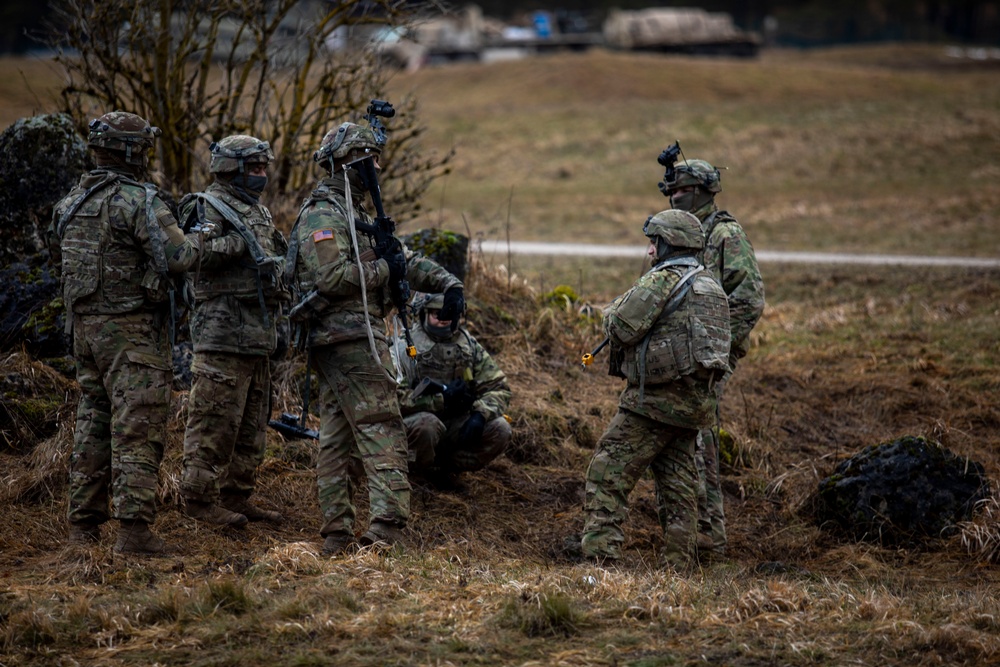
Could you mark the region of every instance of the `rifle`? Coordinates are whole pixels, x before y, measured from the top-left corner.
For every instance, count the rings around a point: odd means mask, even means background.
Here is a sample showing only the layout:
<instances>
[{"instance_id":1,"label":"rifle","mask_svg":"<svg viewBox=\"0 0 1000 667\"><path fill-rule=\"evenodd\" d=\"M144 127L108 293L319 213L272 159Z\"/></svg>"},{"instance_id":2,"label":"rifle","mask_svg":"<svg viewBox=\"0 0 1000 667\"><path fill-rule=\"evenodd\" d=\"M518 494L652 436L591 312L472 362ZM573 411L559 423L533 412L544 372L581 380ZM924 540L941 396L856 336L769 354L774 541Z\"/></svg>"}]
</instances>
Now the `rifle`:
<instances>
[{"instance_id":1,"label":"rifle","mask_svg":"<svg viewBox=\"0 0 1000 667\"><path fill-rule=\"evenodd\" d=\"M316 440L320 439L318 431L307 428L306 423L309 411L311 378L311 354L308 354L306 364L306 382L303 399L303 410L300 418L288 413L282 413L278 420L270 420L267 424L287 438L291 439L310 438Z\"/></svg>"},{"instance_id":2,"label":"rifle","mask_svg":"<svg viewBox=\"0 0 1000 667\"><path fill-rule=\"evenodd\" d=\"M376 214L372 225L356 222L356 228L373 238L377 252L380 257L402 251L402 243L394 236L395 222L385 213L377 174L372 158L366 158L356 165L369 191ZM390 285L390 298L397 310L402 324L407 345L407 356L416 357L416 349L410 333L407 314L407 304L411 295L409 284L404 275L398 282ZM391 104L385 101L373 99L367 109L367 113L364 117L369 123L378 144L384 146L386 139L386 130L379 117L392 118L396 113Z\"/></svg>"}]
</instances>

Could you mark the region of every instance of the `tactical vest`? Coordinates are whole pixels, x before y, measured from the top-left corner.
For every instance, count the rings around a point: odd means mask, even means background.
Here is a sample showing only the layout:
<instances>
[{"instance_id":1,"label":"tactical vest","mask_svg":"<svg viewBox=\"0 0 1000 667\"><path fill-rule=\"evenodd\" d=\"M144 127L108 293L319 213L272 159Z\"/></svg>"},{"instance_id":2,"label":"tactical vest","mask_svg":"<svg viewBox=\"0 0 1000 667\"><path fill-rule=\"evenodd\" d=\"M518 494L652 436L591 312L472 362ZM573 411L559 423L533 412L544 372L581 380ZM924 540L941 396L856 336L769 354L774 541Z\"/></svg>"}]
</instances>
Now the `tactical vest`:
<instances>
[{"instance_id":1,"label":"tactical vest","mask_svg":"<svg viewBox=\"0 0 1000 667\"><path fill-rule=\"evenodd\" d=\"M447 383L457 379L466 379L466 368L472 373L477 365L476 351L464 329L460 329L448 342L442 342L432 339L419 324L411 329L412 339L417 352L414 365L414 376L410 380L428 377L439 382Z\"/></svg>"},{"instance_id":2,"label":"tactical vest","mask_svg":"<svg viewBox=\"0 0 1000 667\"><path fill-rule=\"evenodd\" d=\"M704 272L692 277L689 291L672 312L660 316L641 343L625 350L622 371L630 383L642 386L672 382L703 369L717 372L720 377L727 370L730 339L727 301L726 296L715 280ZM684 270L681 266L664 269L682 275Z\"/></svg>"},{"instance_id":3,"label":"tactical vest","mask_svg":"<svg viewBox=\"0 0 1000 667\"><path fill-rule=\"evenodd\" d=\"M62 263L63 298L68 312L83 312L93 314L119 314L134 311L145 305L165 300L168 281L164 244L166 240L153 208L153 200L157 194L155 186L141 184L120 174L107 171L100 180L89 188L77 187L55 207L58 217L56 232L60 240ZM109 204L115 197L144 204L145 220L153 254L151 259L136 242L123 243L114 238ZM96 294L100 298L78 306L80 300ZM72 318L67 317L67 333L70 329ZM131 236L132 230L123 230Z\"/></svg>"},{"instance_id":4,"label":"tactical vest","mask_svg":"<svg viewBox=\"0 0 1000 667\"><path fill-rule=\"evenodd\" d=\"M214 190L209 192L188 194L181 203L183 210L188 211L191 206L198 220L205 220L206 207L211 207L242 237L247 247L248 258L195 272L193 287L196 303L227 295L246 300L272 299L282 293L284 284L281 273L265 273L258 270L260 260L282 256L284 248L278 248L272 216L266 207L247 203L221 190Z\"/></svg>"}]
</instances>

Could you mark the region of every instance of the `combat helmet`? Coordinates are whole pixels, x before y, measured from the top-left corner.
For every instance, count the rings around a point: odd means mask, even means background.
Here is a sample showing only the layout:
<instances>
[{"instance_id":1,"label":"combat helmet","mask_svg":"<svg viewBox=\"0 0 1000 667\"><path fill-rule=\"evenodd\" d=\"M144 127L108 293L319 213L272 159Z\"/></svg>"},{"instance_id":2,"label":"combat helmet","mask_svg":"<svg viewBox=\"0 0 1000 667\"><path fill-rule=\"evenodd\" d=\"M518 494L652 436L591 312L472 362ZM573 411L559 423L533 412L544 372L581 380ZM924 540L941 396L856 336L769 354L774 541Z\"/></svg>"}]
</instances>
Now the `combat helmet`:
<instances>
[{"instance_id":1,"label":"combat helmet","mask_svg":"<svg viewBox=\"0 0 1000 667\"><path fill-rule=\"evenodd\" d=\"M444 296L441 292L434 294L427 294L414 300L413 305L413 309L416 313L423 328L430 337L441 342L449 340L454 332L457 328L457 321L452 323L447 326L435 326L430 324L427 317L427 311L434 310L441 310L444 306Z\"/></svg>"},{"instance_id":2,"label":"combat helmet","mask_svg":"<svg viewBox=\"0 0 1000 667\"><path fill-rule=\"evenodd\" d=\"M329 169L333 160L339 160L349 157L352 151L359 151L356 158L347 164L362 159L372 154L377 155L381 153L381 147L373 131L351 122L344 122L337 129L329 131L324 137L319 148L315 152L313 156L314 161Z\"/></svg>"},{"instance_id":3,"label":"combat helmet","mask_svg":"<svg viewBox=\"0 0 1000 667\"><path fill-rule=\"evenodd\" d=\"M688 212L676 209L668 209L648 218L643 227L643 233L653 242L657 244L658 250L669 252L682 248L699 250L705 247L705 238L701 224L697 217ZM671 248L667 249L657 241L663 240Z\"/></svg>"},{"instance_id":4,"label":"combat helmet","mask_svg":"<svg viewBox=\"0 0 1000 667\"><path fill-rule=\"evenodd\" d=\"M671 176L667 178L661 186L665 194L682 187L689 186L699 186L711 193L715 194L722 191L720 173L718 169L706 161L697 159L679 161L674 167Z\"/></svg>"},{"instance_id":5,"label":"combat helmet","mask_svg":"<svg viewBox=\"0 0 1000 667\"><path fill-rule=\"evenodd\" d=\"M269 143L248 135L231 135L211 144L210 151L212 156L209 171L214 174L234 172L244 174L249 173L251 169L248 165L257 164L262 164L266 165L275 158Z\"/></svg>"},{"instance_id":6,"label":"combat helmet","mask_svg":"<svg viewBox=\"0 0 1000 667\"><path fill-rule=\"evenodd\" d=\"M150 125L148 121L138 115L121 111L112 111L92 120L89 124L88 146L98 151L115 151L124 153L126 164L145 168L147 162L147 153L154 146L156 137L161 136L161 130Z\"/></svg>"}]
</instances>

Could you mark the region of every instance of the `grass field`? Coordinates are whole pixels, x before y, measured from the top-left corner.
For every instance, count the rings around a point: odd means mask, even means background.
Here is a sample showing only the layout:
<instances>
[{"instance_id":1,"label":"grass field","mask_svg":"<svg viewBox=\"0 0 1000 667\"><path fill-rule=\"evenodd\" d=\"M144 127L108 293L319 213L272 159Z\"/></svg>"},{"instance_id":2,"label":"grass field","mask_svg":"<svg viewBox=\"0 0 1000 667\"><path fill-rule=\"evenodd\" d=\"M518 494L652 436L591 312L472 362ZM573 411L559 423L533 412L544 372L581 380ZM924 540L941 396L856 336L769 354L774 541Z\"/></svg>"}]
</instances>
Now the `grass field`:
<instances>
[{"instance_id":1,"label":"grass field","mask_svg":"<svg viewBox=\"0 0 1000 667\"><path fill-rule=\"evenodd\" d=\"M601 336L573 307L540 304L539 294L565 282L598 307L625 289L642 269L638 261L516 258L479 265L470 282L472 329L493 350L512 381L515 441L509 453L452 493L415 485L406 549L390 556L367 551L334 560L322 559L310 446L269 434L269 456L260 470L259 498L287 515L285 525L226 532L201 527L176 511L181 432L179 418L170 427L157 528L176 550L163 559L125 559L112 553L113 529L91 550L65 546L65 479L76 389L47 368L14 353L3 367L64 391L68 401L45 417L59 422L58 434L29 447L0 449L4 512L0 516L0 665L632 665L980 665L1000 663L1000 507L995 496L957 536L915 548L890 548L841 540L809 523L801 506L836 463L865 446L909 434L926 436L983 465L993 481L1000 474L999 277L996 271L763 264L769 305L727 393L721 419L740 447L740 461L723 471L730 539L727 559L675 574L656 566L659 533L650 479L643 479L633 496L623 562L610 568L569 562L558 553L564 538L582 527L583 474L590 450L614 413L620 384L596 367L582 372L577 361ZM644 217L667 204L656 189L658 151L677 138L688 155L726 166L720 202L740 218L757 248L998 257L1000 69L953 64L935 47L888 47L769 53L747 62L599 52L479 66L463 64L398 76L392 93L417 92L427 127L426 148L457 151L453 169L424 202L429 213L403 230L437 225L492 238L639 244ZM31 80L39 96L57 88L39 63L0 61L0 122L40 110L17 81ZM280 371L281 409L297 410L285 365ZM174 399L180 416L187 395Z\"/></svg>"}]
</instances>

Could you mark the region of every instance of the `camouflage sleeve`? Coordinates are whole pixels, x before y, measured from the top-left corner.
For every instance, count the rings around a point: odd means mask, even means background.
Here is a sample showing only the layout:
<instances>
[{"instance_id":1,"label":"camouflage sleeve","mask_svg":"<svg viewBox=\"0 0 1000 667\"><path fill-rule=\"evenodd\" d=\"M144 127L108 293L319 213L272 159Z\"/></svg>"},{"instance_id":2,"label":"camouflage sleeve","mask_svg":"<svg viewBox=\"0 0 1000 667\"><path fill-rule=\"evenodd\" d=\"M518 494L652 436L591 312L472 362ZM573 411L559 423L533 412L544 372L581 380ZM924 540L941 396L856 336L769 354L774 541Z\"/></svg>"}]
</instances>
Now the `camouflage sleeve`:
<instances>
[{"instance_id":1,"label":"camouflage sleeve","mask_svg":"<svg viewBox=\"0 0 1000 667\"><path fill-rule=\"evenodd\" d=\"M470 336L470 341L476 352L476 362L473 371L473 377L476 383L476 398L471 411L480 413L489 421L502 415L507 411L512 394L505 375L490 355L475 339Z\"/></svg>"},{"instance_id":2,"label":"camouflage sleeve","mask_svg":"<svg viewBox=\"0 0 1000 667\"><path fill-rule=\"evenodd\" d=\"M671 271L657 271L647 273L640 277L629 291L615 300L605 311L604 328L606 333L613 342L626 347L637 344L649 331L662 313L672 288L680 277Z\"/></svg>"},{"instance_id":3,"label":"camouflage sleeve","mask_svg":"<svg viewBox=\"0 0 1000 667\"><path fill-rule=\"evenodd\" d=\"M750 332L762 316L765 304L764 287L762 278L753 248L742 227L737 224L718 225L709 240L706 256L706 268L719 277L729 302L732 345L731 358L735 361L745 356L749 349Z\"/></svg>"},{"instance_id":4,"label":"camouflage sleeve","mask_svg":"<svg viewBox=\"0 0 1000 667\"><path fill-rule=\"evenodd\" d=\"M157 196L153 201L155 216L165 235L164 246L168 272L173 273L182 273L195 265L202 247L197 240L185 236L178 225L176 218L170 208ZM153 256L153 249L149 237L147 224L145 219L146 213L144 205L136 209L136 215L142 219L136 221L135 229L144 249L148 256Z\"/></svg>"},{"instance_id":5,"label":"camouflage sleeve","mask_svg":"<svg viewBox=\"0 0 1000 667\"><path fill-rule=\"evenodd\" d=\"M203 250L201 261L201 268L210 268L217 267L242 256L246 251L246 244L242 237L235 231L225 232L226 222L222 214L210 206L204 206L206 222L213 223L214 229L207 234L189 233L188 238L197 239ZM180 220L185 220L192 215L196 205L196 200L192 198L182 204L180 215Z\"/></svg>"},{"instance_id":6,"label":"camouflage sleeve","mask_svg":"<svg viewBox=\"0 0 1000 667\"><path fill-rule=\"evenodd\" d=\"M404 245L404 252L407 258L407 278L412 288L422 292L431 293L442 293L452 287L463 287L463 283L455 276L442 267L435 261L419 253L413 251Z\"/></svg>"},{"instance_id":7,"label":"camouflage sleeve","mask_svg":"<svg viewBox=\"0 0 1000 667\"><path fill-rule=\"evenodd\" d=\"M361 281L357 262L353 257L353 248L347 221L331 208L316 206L307 214L298 232L300 245L313 244L317 255L316 286L322 294L338 296L360 295ZM384 285L388 279L388 266L385 260L362 259L367 291Z\"/></svg>"}]
</instances>

